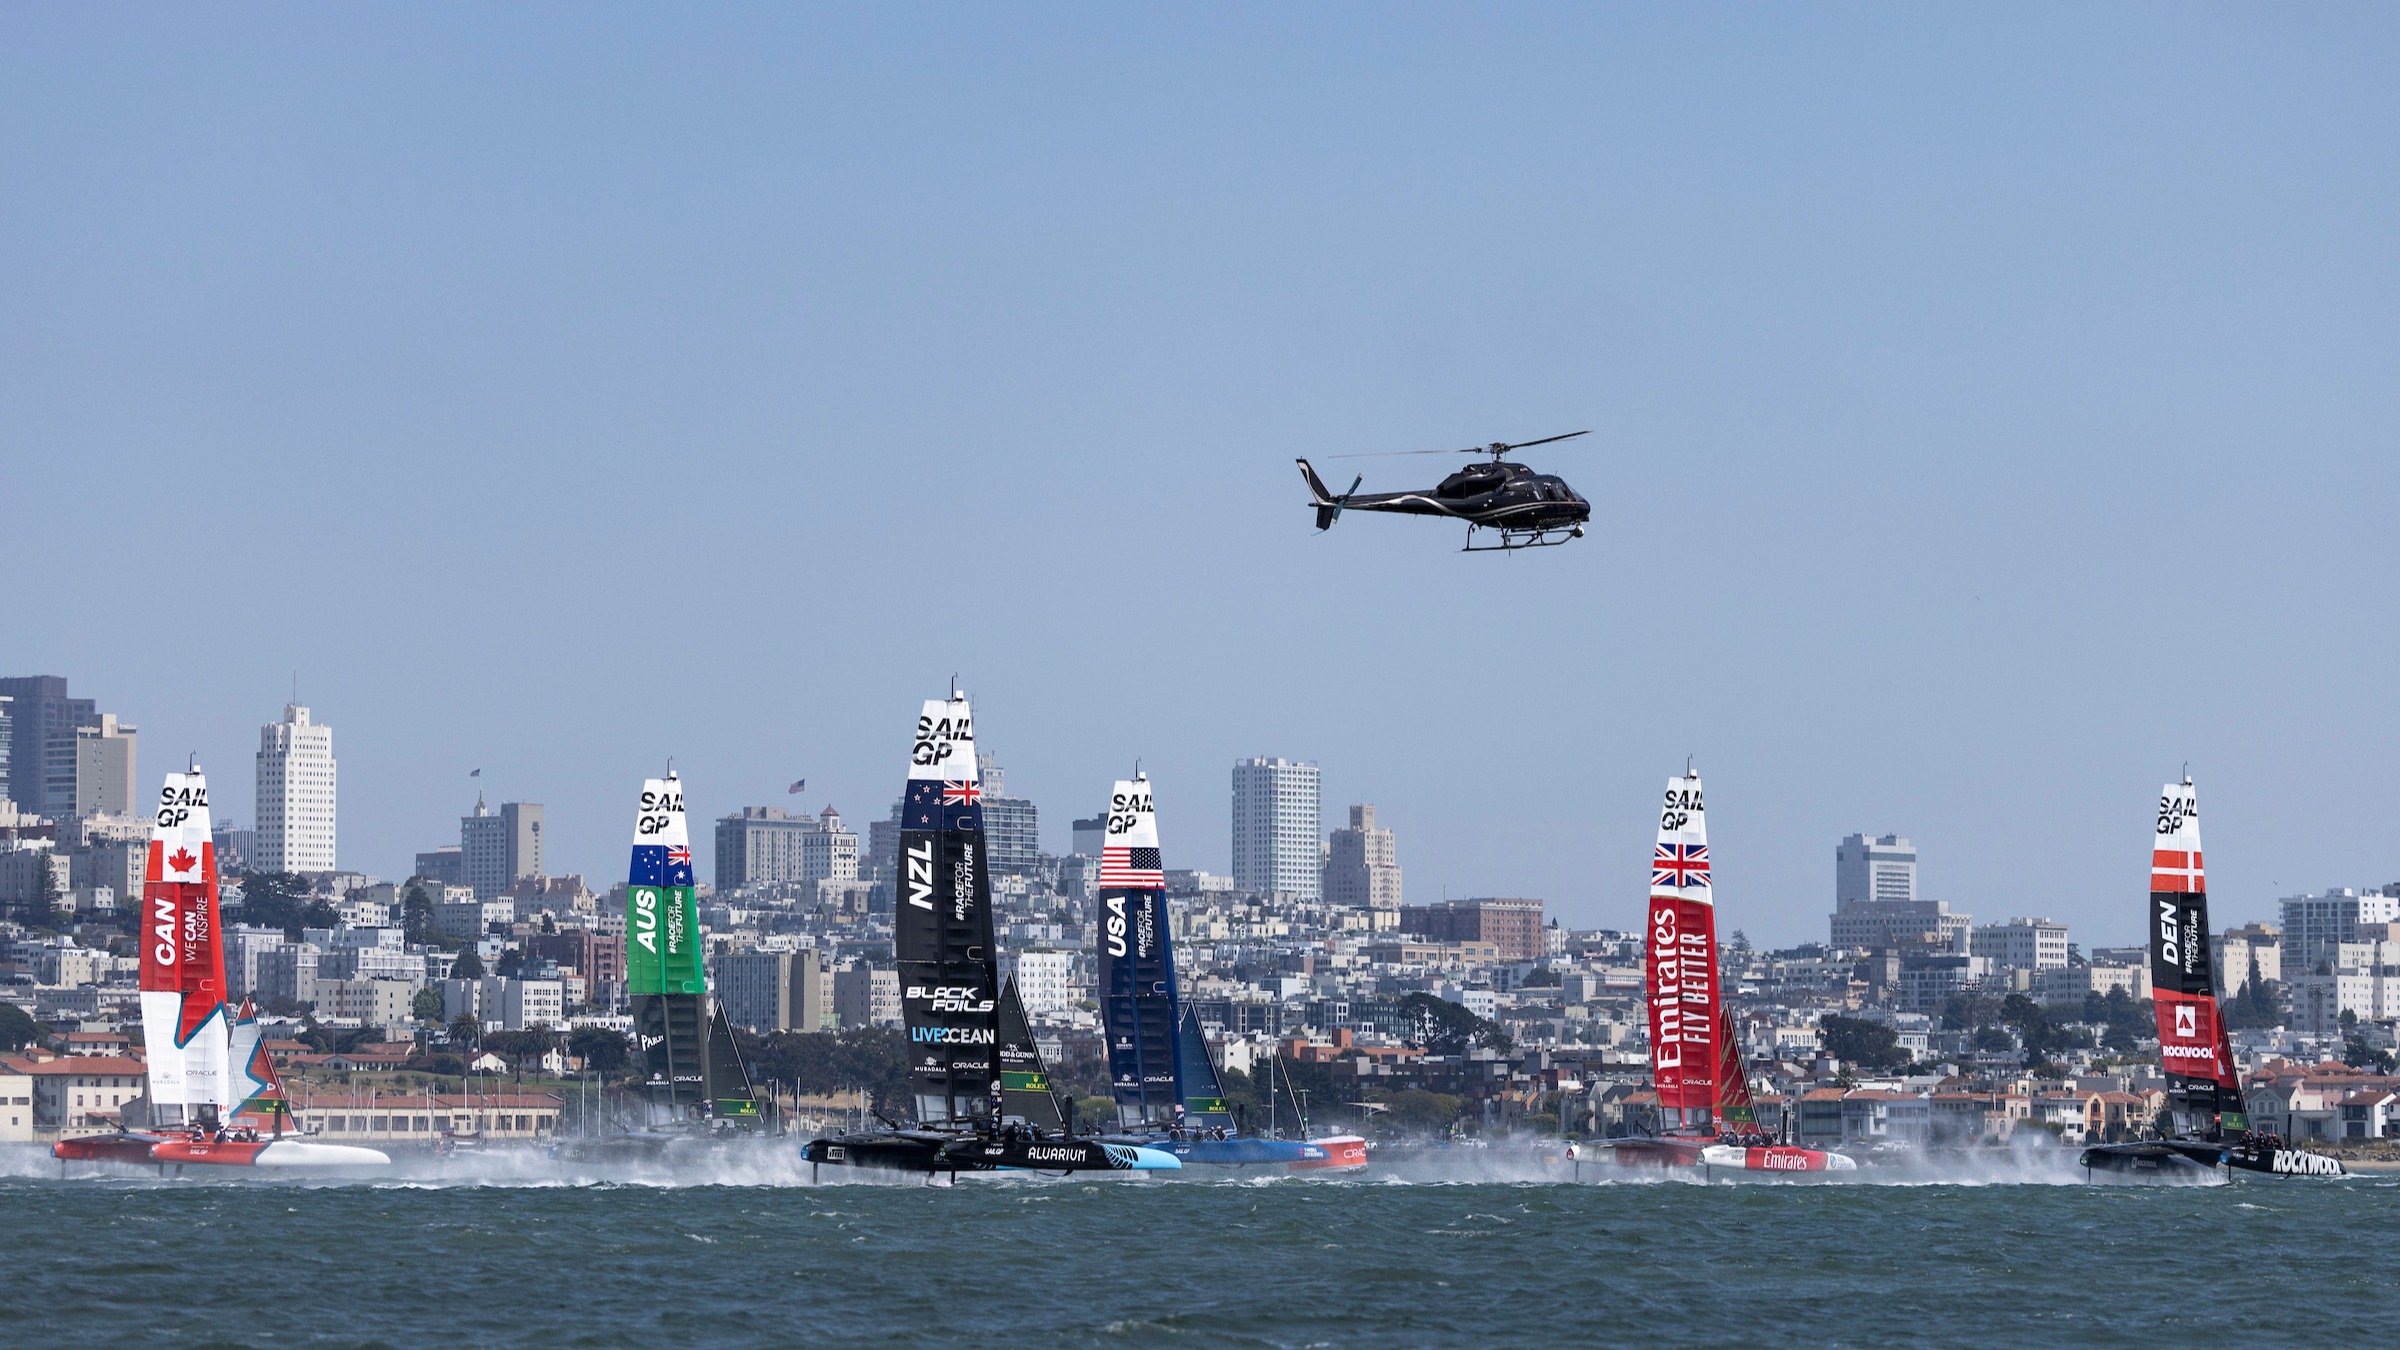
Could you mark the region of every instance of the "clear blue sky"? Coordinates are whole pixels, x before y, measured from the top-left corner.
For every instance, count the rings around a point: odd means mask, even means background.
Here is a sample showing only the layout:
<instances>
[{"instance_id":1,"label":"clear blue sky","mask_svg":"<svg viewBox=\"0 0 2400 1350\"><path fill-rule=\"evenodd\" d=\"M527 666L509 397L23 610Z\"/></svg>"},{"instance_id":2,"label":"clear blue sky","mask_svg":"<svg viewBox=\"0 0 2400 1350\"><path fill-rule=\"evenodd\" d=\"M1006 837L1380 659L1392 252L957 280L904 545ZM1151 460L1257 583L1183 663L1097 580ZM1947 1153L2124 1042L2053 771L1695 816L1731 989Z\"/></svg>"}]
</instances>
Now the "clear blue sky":
<instances>
[{"instance_id":1,"label":"clear blue sky","mask_svg":"<svg viewBox=\"0 0 2400 1350\"><path fill-rule=\"evenodd\" d=\"M1693 753L1708 783L1724 924L1776 942L1823 937L1838 835L1896 829L1919 843L1927 892L1981 916L2053 914L2091 943L2137 940L2150 801L2187 758L2199 779L2219 918L2269 917L2280 892L2400 879L2395 396L2400 387L2400 12L2388 6L1176 7L13 6L0 10L0 450L9 597L0 673L58 673L141 727L146 779L196 748L247 820L251 752L291 681L337 734L343 864L389 874L454 834L476 790L549 804L553 869L619 876L638 779L676 755L698 816L771 802L798 776L862 826L897 794L914 710L958 671L1013 787L1038 799L1052 845L1140 755L1157 779L1168 865L1224 868L1230 763L1272 753L1320 761L1329 816L1371 799L1398 830L1409 895L1537 894L1574 924L1633 923L1661 784ZM1291 458L1544 436L1596 430L1538 458L1596 502L1591 538L1544 554L1460 557L1451 525L1356 516L1315 537ZM1438 460L1366 460L1369 488L1413 486Z\"/></svg>"}]
</instances>

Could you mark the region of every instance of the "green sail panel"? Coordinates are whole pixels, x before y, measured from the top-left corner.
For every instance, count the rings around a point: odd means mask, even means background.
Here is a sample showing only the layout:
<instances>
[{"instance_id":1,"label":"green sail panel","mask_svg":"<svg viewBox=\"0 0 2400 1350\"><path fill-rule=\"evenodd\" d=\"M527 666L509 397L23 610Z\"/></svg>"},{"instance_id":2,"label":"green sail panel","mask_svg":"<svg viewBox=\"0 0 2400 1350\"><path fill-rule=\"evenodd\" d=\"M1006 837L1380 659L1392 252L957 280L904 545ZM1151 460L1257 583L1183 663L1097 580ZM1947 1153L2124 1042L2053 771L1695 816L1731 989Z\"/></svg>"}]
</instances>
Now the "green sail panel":
<instances>
[{"instance_id":1,"label":"green sail panel","mask_svg":"<svg viewBox=\"0 0 2400 1350\"><path fill-rule=\"evenodd\" d=\"M628 891L626 952L628 992L634 995L699 994L706 990L702 943L693 886L631 886Z\"/></svg>"}]
</instances>

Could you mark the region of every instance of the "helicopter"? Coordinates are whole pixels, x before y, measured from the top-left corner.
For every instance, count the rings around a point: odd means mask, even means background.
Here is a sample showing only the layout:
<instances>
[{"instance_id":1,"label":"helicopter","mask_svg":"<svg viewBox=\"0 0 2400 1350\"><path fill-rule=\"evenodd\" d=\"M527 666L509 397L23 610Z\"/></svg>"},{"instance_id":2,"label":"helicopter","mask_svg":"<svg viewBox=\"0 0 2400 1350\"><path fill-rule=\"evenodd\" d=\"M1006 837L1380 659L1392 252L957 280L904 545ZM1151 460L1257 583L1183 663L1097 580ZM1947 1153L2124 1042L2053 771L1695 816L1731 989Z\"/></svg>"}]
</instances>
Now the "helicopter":
<instances>
[{"instance_id":1,"label":"helicopter","mask_svg":"<svg viewBox=\"0 0 2400 1350\"><path fill-rule=\"evenodd\" d=\"M1583 536L1591 507L1560 478L1505 459L1510 452L1590 434L1586 430L1516 444L1498 443L1456 451L1396 451L1383 454L1449 454L1490 455L1490 463L1473 464L1449 475L1431 490L1358 495L1362 474L1340 495L1330 492L1306 458L1297 459L1314 501L1317 530L1327 530L1346 509L1441 516L1465 520L1470 526L1464 551L1511 551L1524 548L1555 546ZM1478 531L1488 529L1498 533L1499 543L1477 543Z\"/></svg>"}]
</instances>

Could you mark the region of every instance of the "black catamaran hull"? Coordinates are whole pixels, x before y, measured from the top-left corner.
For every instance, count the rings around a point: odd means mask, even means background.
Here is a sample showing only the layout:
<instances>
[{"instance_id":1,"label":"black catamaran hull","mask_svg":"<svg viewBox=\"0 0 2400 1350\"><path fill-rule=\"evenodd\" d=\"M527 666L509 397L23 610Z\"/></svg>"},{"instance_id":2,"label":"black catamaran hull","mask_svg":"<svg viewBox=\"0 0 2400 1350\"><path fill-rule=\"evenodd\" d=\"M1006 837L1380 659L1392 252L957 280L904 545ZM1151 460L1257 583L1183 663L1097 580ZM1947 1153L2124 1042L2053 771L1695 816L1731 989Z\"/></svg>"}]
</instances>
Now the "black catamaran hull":
<instances>
[{"instance_id":1,"label":"black catamaran hull","mask_svg":"<svg viewBox=\"0 0 2400 1350\"><path fill-rule=\"evenodd\" d=\"M1175 1170L1181 1165L1176 1158L1159 1150L1088 1139L996 1139L945 1132L913 1130L851 1133L812 1140L801 1153L808 1162L923 1173L1007 1170L1063 1172L1098 1171Z\"/></svg>"},{"instance_id":2,"label":"black catamaran hull","mask_svg":"<svg viewBox=\"0 0 2400 1350\"><path fill-rule=\"evenodd\" d=\"M2208 1140L2148 1140L2086 1148L2080 1160L2087 1172L2139 1177L2198 1177L2220 1168L2267 1175L2339 1177L2347 1174L2338 1158L2270 1145L2229 1145Z\"/></svg>"}]
</instances>

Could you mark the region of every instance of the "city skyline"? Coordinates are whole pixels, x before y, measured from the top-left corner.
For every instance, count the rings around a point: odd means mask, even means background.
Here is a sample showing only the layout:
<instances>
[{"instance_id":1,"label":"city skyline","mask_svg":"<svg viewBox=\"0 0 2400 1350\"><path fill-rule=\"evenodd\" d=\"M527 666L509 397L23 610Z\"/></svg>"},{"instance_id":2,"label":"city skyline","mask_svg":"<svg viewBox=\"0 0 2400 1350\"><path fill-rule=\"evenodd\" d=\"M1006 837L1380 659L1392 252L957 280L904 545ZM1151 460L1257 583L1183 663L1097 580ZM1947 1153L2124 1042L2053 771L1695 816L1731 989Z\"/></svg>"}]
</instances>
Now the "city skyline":
<instances>
[{"instance_id":1,"label":"city skyline","mask_svg":"<svg viewBox=\"0 0 2400 1350\"><path fill-rule=\"evenodd\" d=\"M1941 10L1764 15L1732 28L1701 12L1263 13L1240 21L1141 11L1069 21L904 13L862 31L821 13L746 12L719 31L630 11L595 46L529 14L332 10L283 21L51 8L11 12L0 52L0 282L18 589L11 668L62 672L141 729L146 775L191 753L231 784L287 693L341 730L342 857L391 866L451 837L473 787L550 807L553 858L607 875L630 788L674 757L712 803L778 802L793 779L863 823L890 800L912 710L959 671L1019 792L1063 824L1140 758L1156 780L1167 851L1222 863L1228 761L1266 752L1325 765L1326 802L1374 801L1403 841L1411 896L1538 894L1581 922L1622 922L1638 902L1652 783L1695 754L1713 789L1723 906L1754 934L1809 935L1822 920L1826 841L1866 828L1924 848L1923 894L1977 915L2044 911L2090 934L2135 930L2146 804L2189 761L2205 801L2220 905L2267 920L2280 893L2389 879L2400 731L2388 526L2400 465L2382 451L2400 296L2384 225L2399 197L2388 10L2310 25L2239 12L2079 14L2073 42L2004 16ZM1524 453L1594 503L1587 538L1520 556L1462 557L1447 523L1365 517L1318 536L1293 458L1517 441L1590 427L1593 435ZM1432 458L1347 461L1374 491L1431 482Z\"/></svg>"}]
</instances>

